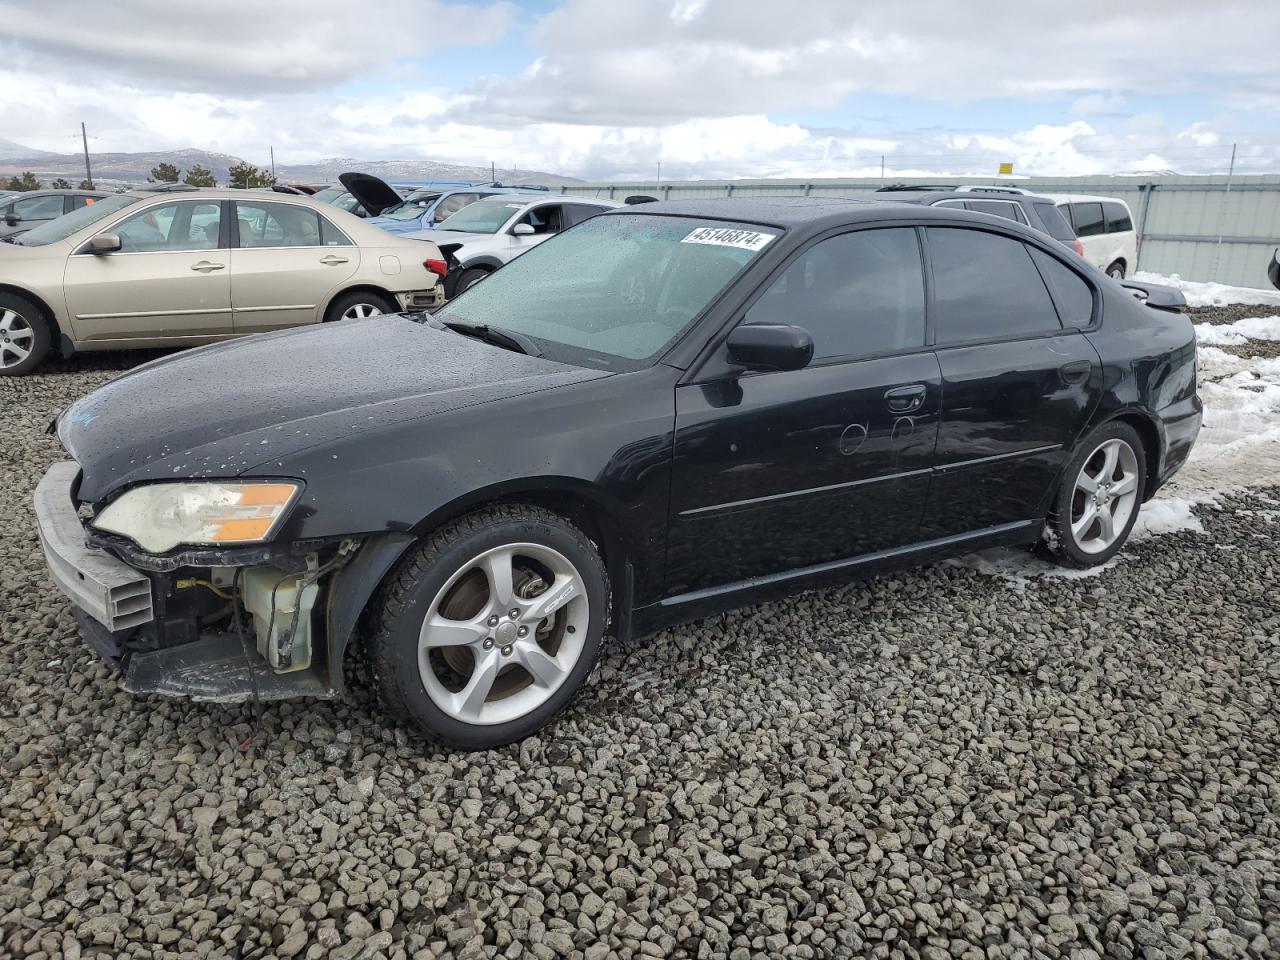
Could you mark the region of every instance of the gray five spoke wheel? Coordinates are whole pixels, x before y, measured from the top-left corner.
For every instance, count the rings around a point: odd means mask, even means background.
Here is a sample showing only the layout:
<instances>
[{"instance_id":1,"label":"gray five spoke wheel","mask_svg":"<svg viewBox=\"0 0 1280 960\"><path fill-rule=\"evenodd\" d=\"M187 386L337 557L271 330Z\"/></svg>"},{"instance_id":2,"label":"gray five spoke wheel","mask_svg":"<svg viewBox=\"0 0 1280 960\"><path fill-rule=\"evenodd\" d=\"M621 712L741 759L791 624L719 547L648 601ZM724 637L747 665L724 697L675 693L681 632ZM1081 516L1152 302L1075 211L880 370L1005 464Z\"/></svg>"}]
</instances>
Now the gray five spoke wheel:
<instances>
[{"instance_id":1,"label":"gray five spoke wheel","mask_svg":"<svg viewBox=\"0 0 1280 960\"><path fill-rule=\"evenodd\" d=\"M558 551L539 544L514 543L487 550L456 571L432 600L420 629L418 656L421 679L432 702L450 717L469 724L490 725L519 719L545 703L570 675L583 652L590 612L584 579L570 561Z\"/></svg>"},{"instance_id":2,"label":"gray five spoke wheel","mask_svg":"<svg viewBox=\"0 0 1280 960\"><path fill-rule=\"evenodd\" d=\"M1099 445L1085 461L1077 477L1072 497L1070 532L1080 550L1089 554L1102 553L1112 546L1126 529L1133 512L1137 509L1138 479L1137 457L1128 443L1120 439L1108 439Z\"/></svg>"},{"instance_id":3,"label":"gray five spoke wheel","mask_svg":"<svg viewBox=\"0 0 1280 960\"><path fill-rule=\"evenodd\" d=\"M0 368L12 367L27 359L35 344L35 331L29 322L22 315L11 309L0 308Z\"/></svg>"},{"instance_id":4,"label":"gray five spoke wheel","mask_svg":"<svg viewBox=\"0 0 1280 960\"><path fill-rule=\"evenodd\" d=\"M352 305L341 315L341 319L346 320L361 319L383 314L383 310L379 307L373 304L367 303L357 303Z\"/></svg>"}]
</instances>

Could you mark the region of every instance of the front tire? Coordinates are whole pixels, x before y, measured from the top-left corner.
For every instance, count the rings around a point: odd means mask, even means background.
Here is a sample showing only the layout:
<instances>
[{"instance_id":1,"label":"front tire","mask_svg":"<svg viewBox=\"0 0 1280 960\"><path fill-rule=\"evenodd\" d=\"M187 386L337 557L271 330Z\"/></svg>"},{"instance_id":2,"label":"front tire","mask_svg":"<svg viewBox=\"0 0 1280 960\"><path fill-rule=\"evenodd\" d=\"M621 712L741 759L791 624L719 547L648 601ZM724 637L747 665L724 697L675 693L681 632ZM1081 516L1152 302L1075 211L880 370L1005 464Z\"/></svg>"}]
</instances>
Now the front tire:
<instances>
[{"instance_id":1,"label":"front tire","mask_svg":"<svg viewBox=\"0 0 1280 960\"><path fill-rule=\"evenodd\" d=\"M0 293L0 376L23 376L38 365L50 349L52 337L49 323L42 310L33 303L14 294Z\"/></svg>"},{"instance_id":2,"label":"front tire","mask_svg":"<svg viewBox=\"0 0 1280 960\"><path fill-rule=\"evenodd\" d=\"M363 319L378 315L396 313L398 308L386 296L370 291L355 291L338 296L330 305L325 315L325 322L333 322L343 320Z\"/></svg>"},{"instance_id":3,"label":"front tire","mask_svg":"<svg viewBox=\"0 0 1280 960\"><path fill-rule=\"evenodd\" d=\"M567 705L593 669L601 649L609 597L607 572L599 553L580 530L548 510L521 504L496 504L464 516L435 532L404 561L385 589L377 629L371 641L370 657L380 700L392 718L412 725L428 740L452 749L481 750L513 743L542 729Z\"/></svg>"},{"instance_id":4,"label":"front tire","mask_svg":"<svg viewBox=\"0 0 1280 960\"><path fill-rule=\"evenodd\" d=\"M1143 499L1146 474L1145 452L1140 438L1134 428L1122 422L1111 422L1091 432L1080 445L1065 469L1047 521L1047 547L1050 557L1065 566L1083 569L1105 564L1123 548L1137 519Z\"/></svg>"},{"instance_id":5,"label":"front tire","mask_svg":"<svg viewBox=\"0 0 1280 960\"><path fill-rule=\"evenodd\" d=\"M1116 280L1123 280L1125 277L1125 265L1120 261L1114 261L1106 270L1107 275Z\"/></svg>"}]
</instances>

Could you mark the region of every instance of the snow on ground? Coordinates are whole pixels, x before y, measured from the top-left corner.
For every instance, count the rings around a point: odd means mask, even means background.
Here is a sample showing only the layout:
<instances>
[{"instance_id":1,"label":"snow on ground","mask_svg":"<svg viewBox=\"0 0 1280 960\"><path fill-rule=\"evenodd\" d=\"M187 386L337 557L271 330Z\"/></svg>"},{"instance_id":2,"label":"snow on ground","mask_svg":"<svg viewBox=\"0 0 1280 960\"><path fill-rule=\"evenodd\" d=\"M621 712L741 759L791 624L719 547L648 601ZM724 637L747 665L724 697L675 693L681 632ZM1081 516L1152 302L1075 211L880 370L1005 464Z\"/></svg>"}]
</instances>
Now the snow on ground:
<instances>
[{"instance_id":1,"label":"snow on ground","mask_svg":"<svg viewBox=\"0 0 1280 960\"><path fill-rule=\"evenodd\" d=\"M1241 304L1280 305L1280 291L1229 286L1214 282L1184 281L1176 274L1168 276L1143 271L1139 271L1132 277L1135 281L1161 284L1177 288L1182 292L1191 308Z\"/></svg>"},{"instance_id":2,"label":"snow on ground","mask_svg":"<svg viewBox=\"0 0 1280 960\"><path fill-rule=\"evenodd\" d=\"M1280 316L1246 318L1227 324L1216 324L1206 323L1194 325L1198 343L1203 346L1238 346L1246 344L1249 340L1280 341Z\"/></svg>"}]
</instances>

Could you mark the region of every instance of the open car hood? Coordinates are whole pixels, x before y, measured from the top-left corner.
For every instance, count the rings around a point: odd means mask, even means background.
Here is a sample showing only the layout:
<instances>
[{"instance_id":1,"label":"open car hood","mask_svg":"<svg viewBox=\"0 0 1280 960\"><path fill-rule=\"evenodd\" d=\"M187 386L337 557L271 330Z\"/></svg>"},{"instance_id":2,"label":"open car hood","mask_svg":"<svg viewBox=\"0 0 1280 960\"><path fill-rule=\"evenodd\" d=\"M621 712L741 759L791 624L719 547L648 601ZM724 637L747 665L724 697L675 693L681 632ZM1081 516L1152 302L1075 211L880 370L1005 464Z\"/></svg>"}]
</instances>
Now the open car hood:
<instances>
[{"instance_id":1,"label":"open car hood","mask_svg":"<svg viewBox=\"0 0 1280 960\"><path fill-rule=\"evenodd\" d=\"M339 181L347 190L365 209L371 217L379 215L385 210L402 202L403 198L393 188L380 178L372 175L354 172L349 172L339 175Z\"/></svg>"}]
</instances>

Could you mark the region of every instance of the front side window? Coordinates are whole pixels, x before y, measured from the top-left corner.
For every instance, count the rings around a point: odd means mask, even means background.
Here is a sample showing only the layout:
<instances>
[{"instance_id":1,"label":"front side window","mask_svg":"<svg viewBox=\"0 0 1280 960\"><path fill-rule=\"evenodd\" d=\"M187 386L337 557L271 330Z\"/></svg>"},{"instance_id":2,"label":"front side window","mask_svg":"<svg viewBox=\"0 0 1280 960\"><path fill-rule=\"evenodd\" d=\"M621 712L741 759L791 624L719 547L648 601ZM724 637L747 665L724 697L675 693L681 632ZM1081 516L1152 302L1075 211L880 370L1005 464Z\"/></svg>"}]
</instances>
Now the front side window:
<instances>
[{"instance_id":1,"label":"front side window","mask_svg":"<svg viewBox=\"0 0 1280 960\"><path fill-rule=\"evenodd\" d=\"M942 345L1043 334L1061 328L1055 306L1026 246L1019 240L980 231L951 228L928 228L928 245L933 277L937 319L937 344Z\"/></svg>"},{"instance_id":2,"label":"front side window","mask_svg":"<svg viewBox=\"0 0 1280 960\"><path fill-rule=\"evenodd\" d=\"M925 340L925 300L922 262L914 228L889 228L848 233L819 242L798 256L750 309L744 322L764 324L795 324L807 330L814 339L814 358L863 357L923 348Z\"/></svg>"},{"instance_id":3,"label":"front side window","mask_svg":"<svg viewBox=\"0 0 1280 960\"><path fill-rule=\"evenodd\" d=\"M59 217L63 214L64 200L63 195L48 195L41 197L36 197L17 200L13 206L13 213L24 220L49 220Z\"/></svg>"},{"instance_id":4,"label":"front side window","mask_svg":"<svg viewBox=\"0 0 1280 960\"><path fill-rule=\"evenodd\" d=\"M531 337L550 359L608 370L630 370L646 366L664 351L762 251L782 233L778 228L695 218L632 214L612 214L593 218L574 229L535 246L447 304L435 317L511 330ZM455 217L484 204L473 204Z\"/></svg>"},{"instance_id":5,"label":"front side window","mask_svg":"<svg viewBox=\"0 0 1280 960\"><path fill-rule=\"evenodd\" d=\"M1100 235L1105 232L1105 223L1101 203L1095 202L1081 202L1072 204L1072 216L1078 237L1086 237Z\"/></svg>"},{"instance_id":6,"label":"front side window","mask_svg":"<svg viewBox=\"0 0 1280 960\"><path fill-rule=\"evenodd\" d=\"M149 207L118 224L113 230L121 239L121 252L199 251L217 249L219 245L221 218L221 202L176 201Z\"/></svg>"},{"instance_id":7,"label":"front side window","mask_svg":"<svg viewBox=\"0 0 1280 960\"><path fill-rule=\"evenodd\" d=\"M292 204L269 202L254 202L236 201L236 207L239 232L239 247L244 248L283 247L308 247L321 245L319 215L312 209Z\"/></svg>"},{"instance_id":8,"label":"front side window","mask_svg":"<svg viewBox=\"0 0 1280 960\"><path fill-rule=\"evenodd\" d=\"M562 217L561 206L557 204L539 206L529 210L516 224L526 224L532 227L535 235L558 233L564 228Z\"/></svg>"},{"instance_id":9,"label":"front side window","mask_svg":"<svg viewBox=\"0 0 1280 960\"><path fill-rule=\"evenodd\" d=\"M1128 210L1125 205L1117 202L1102 203L1106 224L1106 233L1112 233L1133 231L1133 224Z\"/></svg>"}]
</instances>

